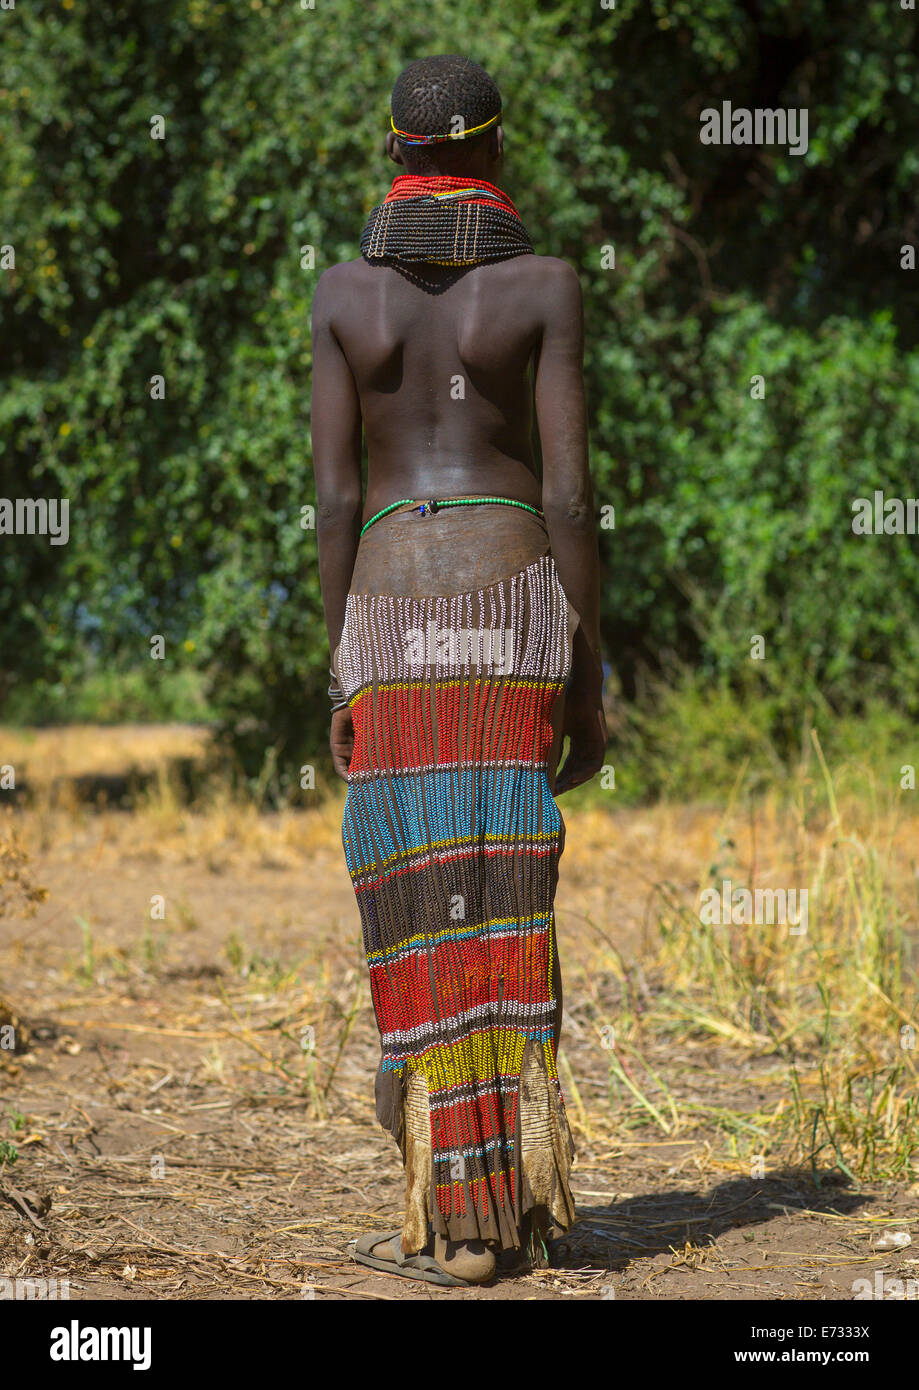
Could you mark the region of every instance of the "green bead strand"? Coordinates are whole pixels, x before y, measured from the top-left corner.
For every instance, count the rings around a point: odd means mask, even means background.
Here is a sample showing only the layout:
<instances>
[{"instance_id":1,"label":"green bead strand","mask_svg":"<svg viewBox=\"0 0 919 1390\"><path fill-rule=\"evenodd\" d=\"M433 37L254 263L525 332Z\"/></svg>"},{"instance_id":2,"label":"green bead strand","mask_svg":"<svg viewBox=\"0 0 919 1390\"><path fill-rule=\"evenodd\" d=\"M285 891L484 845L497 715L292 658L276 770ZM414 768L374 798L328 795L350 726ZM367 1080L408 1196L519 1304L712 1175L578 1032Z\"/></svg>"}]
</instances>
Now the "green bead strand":
<instances>
[{"instance_id":1,"label":"green bead strand","mask_svg":"<svg viewBox=\"0 0 919 1390\"><path fill-rule=\"evenodd\" d=\"M409 505L429 507L435 512L443 508L449 507L486 504L497 504L515 507L529 512L544 520L543 514L539 509L518 500L492 496L441 500L433 499L421 503L414 499L403 499L388 506L369 519L360 532L361 537L378 521L401 507Z\"/></svg>"}]
</instances>

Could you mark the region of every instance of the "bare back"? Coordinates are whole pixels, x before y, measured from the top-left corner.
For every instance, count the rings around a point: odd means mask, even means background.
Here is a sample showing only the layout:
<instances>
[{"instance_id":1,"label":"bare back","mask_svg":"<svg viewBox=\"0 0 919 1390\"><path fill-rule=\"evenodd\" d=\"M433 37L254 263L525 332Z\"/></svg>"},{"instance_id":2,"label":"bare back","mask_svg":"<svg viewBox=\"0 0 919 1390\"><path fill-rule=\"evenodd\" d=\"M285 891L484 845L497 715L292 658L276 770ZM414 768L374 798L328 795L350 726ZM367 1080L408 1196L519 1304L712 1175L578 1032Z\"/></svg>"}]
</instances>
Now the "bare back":
<instances>
[{"instance_id":1,"label":"bare back","mask_svg":"<svg viewBox=\"0 0 919 1390\"><path fill-rule=\"evenodd\" d=\"M580 671L579 639L597 647L598 582L583 382L583 312L576 270L560 259L525 254L503 261L456 268L428 264L372 265L361 259L332 267L321 276L313 301L313 380L311 426L320 548L320 573L331 652L335 650L343 625L347 594L353 581L367 592L399 592L408 581L421 593L444 593L480 585L491 570L548 542L566 593L580 620L574 658ZM455 511L438 512L437 546L431 528L378 523L360 538L361 526L396 501L477 495L507 497L543 510L547 524L540 539L520 521L520 509L482 507L472 546ZM365 439L369 463L366 489L361 482L361 453ZM542 462L541 477L536 476L534 439L537 427Z\"/></svg>"},{"instance_id":2,"label":"bare back","mask_svg":"<svg viewBox=\"0 0 919 1390\"><path fill-rule=\"evenodd\" d=\"M535 470L533 439L533 369L542 339L547 285L565 264L552 258L527 255L500 262L456 269L433 266L374 266L358 259L328 271L334 296L329 324L346 359L358 394L369 463L364 520L396 499L486 493L512 497L539 506L540 489Z\"/></svg>"}]
</instances>

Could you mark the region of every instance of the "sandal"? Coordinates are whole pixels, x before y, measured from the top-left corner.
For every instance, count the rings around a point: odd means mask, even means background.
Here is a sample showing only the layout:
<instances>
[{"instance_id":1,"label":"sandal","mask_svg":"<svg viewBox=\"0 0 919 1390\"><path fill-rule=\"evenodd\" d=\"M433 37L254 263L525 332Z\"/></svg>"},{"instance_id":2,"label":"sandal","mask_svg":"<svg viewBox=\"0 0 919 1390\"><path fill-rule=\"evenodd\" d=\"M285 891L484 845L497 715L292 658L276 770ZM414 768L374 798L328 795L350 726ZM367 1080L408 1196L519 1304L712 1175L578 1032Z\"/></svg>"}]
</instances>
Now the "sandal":
<instances>
[{"instance_id":1,"label":"sandal","mask_svg":"<svg viewBox=\"0 0 919 1390\"><path fill-rule=\"evenodd\" d=\"M365 1234L356 1241L354 1249L349 1252L351 1260L391 1274L444 1286L474 1287L472 1282L450 1274L431 1256L422 1254L406 1255L401 1252L401 1229L390 1232ZM392 1260L372 1254L373 1248L388 1241L396 1254Z\"/></svg>"}]
</instances>

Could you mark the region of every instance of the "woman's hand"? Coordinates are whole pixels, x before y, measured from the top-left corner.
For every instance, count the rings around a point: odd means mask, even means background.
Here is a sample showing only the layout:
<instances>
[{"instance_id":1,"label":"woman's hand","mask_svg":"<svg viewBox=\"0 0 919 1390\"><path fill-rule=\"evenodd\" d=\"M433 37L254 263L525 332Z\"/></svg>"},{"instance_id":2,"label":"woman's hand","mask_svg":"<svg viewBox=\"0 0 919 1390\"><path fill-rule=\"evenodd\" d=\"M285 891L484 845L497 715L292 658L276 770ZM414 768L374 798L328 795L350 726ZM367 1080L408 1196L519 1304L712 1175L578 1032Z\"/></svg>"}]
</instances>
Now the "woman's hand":
<instances>
[{"instance_id":1,"label":"woman's hand","mask_svg":"<svg viewBox=\"0 0 919 1390\"><path fill-rule=\"evenodd\" d=\"M352 714L350 706L334 711L331 717L330 738L330 746L335 772L346 781L353 753L354 743L354 732Z\"/></svg>"},{"instance_id":2,"label":"woman's hand","mask_svg":"<svg viewBox=\"0 0 919 1390\"><path fill-rule=\"evenodd\" d=\"M603 766L606 753L607 733L601 695L572 693L566 700L562 732L570 739L568 755L557 776L554 792L555 797L590 780Z\"/></svg>"}]
</instances>

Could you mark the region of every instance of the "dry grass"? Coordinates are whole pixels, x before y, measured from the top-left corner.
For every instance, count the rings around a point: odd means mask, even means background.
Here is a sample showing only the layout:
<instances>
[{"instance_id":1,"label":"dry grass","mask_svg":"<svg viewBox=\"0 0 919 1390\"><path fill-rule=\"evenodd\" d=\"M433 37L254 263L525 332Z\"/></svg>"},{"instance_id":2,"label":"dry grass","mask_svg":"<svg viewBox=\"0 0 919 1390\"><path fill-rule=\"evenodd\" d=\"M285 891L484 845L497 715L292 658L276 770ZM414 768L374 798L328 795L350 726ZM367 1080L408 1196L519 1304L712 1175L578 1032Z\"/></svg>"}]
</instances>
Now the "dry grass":
<instances>
[{"instance_id":1,"label":"dry grass","mask_svg":"<svg viewBox=\"0 0 919 1390\"><path fill-rule=\"evenodd\" d=\"M753 1200L739 1185L766 1175L801 1169L825 1184L829 1168L855 1183L916 1180L919 1149L915 1050L917 925L916 878L919 817L907 792L849 787L850 768L823 768L818 749L796 778L754 801L740 776L734 797L721 808L674 805L620 811L593 795L563 800L568 830L558 908L566 1002L561 1076L579 1152L579 1203L610 1191L609 1166L666 1162L671 1187L687 1174L729 1187L714 1206L672 1208L648 1196L661 1230L648 1236L647 1213L594 1215L572 1248L583 1266L608 1242L607 1221L628 1249L669 1251L668 1271L715 1268L696 1235ZM54 1018L60 1065L80 1067L90 1037L128 1049L124 1070L100 1073L118 1105L134 1101L185 1158L170 1158L168 1183L177 1203L208 1204L223 1184L208 1166L202 1119L271 1110L271 1123L258 1129L259 1157L243 1183L254 1201L261 1173L299 1171L290 1156L314 1136L331 1185L346 1179L351 1208L296 1224L274 1193L263 1231L287 1229L284 1259L230 1261L163 1227L156 1251L126 1226L111 1258L206 1278L239 1277L240 1287L293 1288L316 1269L293 1248L314 1229L346 1236L366 1227L382 1197L375 1187L383 1153L366 1094L377 1043L340 842L342 788L269 815L212 779L188 806L170 769L170 737L162 730L118 730L121 759L157 772L130 812L84 804L67 780L48 778L14 814L15 840L6 838L7 889L18 914L37 884L53 883L36 938L32 924L6 919L4 934L9 963L33 992L14 1000L20 1012ZM700 892L724 877L741 887L800 886L810 891L808 930L799 936L781 926L704 924L699 915ZM110 730L76 740L64 730L65 755L44 732L41 764L93 773L104 750L115 773ZM89 1156L83 1177L99 1172L99 1196L129 1177L114 1159ZM92 1213L93 1181L72 1204L75 1235ZM337 1169L325 1135L332 1120L335 1134L352 1136ZM149 898L169 885L167 920L151 919ZM226 1129L220 1169L232 1164L239 1131ZM198 730L179 732L173 751L186 756ZM30 1123L6 1139L29 1153ZM88 1115L95 1081L73 1092ZM49 1143L55 1125L42 1119L34 1145ZM83 1122L73 1119L59 1133L67 1145ZM117 885L119 902L109 913L105 885ZM307 905L302 921L290 886Z\"/></svg>"},{"instance_id":2,"label":"dry grass","mask_svg":"<svg viewBox=\"0 0 919 1390\"><path fill-rule=\"evenodd\" d=\"M0 917L14 914L26 917L33 915L38 904L47 897L47 890L35 882L29 864L29 857L21 843L11 808L7 808L5 814L0 820Z\"/></svg>"},{"instance_id":3,"label":"dry grass","mask_svg":"<svg viewBox=\"0 0 919 1390\"><path fill-rule=\"evenodd\" d=\"M165 768L179 758L202 758L211 736L205 727L176 724L106 726L75 724L67 726L31 729L0 727L4 762L15 767L18 781L27 781L36 791L85 775L125 774L131 770L148 771Z\"/></svg>"},{"instance_id":4,"label":"dry grass","mask_svg":"<svg viewBox=\"0 0 919 1390\"><path fill-rule=\"evenodd\" d=\"M601 904L587 918L604 941L621 981L621 1000L604 1025L615 1029L609 1053L610 1099L622 1123L650 1120L663 1135L678 1136L704 1115L719 1128L741 1163L755 1170L757 1158L836 1167L854 1179L914 1178L919 1171L919 1071L917 1067L919 928L917 885L919 819L910 793L874 784L869 795L840 797L816 739L814 761L791 782L754 801L745 799L741 780L730 803L719 813L666 806L636 817L631 836L645 828L668 842L667 878L648 876L639 945L626 961L614 922L605 921ZM675 1098L667 1083L667 1058L693 1042L727 1045L741 1066L755 1061L768 1098L755 1110ZM807 930L791 930L795 922L705 922L700 915L702 892L728 880L735 889L807 889ZM606 865L595 877L608 883L633 852L603 846L603 814L594 810L570 837L576 859Z\"/></svg>"}]
</instances>

